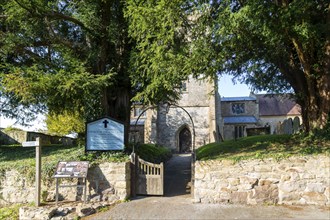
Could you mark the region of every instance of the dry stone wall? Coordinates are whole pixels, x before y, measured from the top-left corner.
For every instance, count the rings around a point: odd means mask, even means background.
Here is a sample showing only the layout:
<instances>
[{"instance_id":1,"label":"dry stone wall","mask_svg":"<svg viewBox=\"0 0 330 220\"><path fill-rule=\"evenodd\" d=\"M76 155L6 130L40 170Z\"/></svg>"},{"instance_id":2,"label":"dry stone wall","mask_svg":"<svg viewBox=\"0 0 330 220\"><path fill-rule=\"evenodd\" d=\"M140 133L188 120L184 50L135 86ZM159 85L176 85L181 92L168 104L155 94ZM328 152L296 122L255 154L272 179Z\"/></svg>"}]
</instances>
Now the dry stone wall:
<instances>
[{"instance_id":1,"label":"dry stone wall","mask_svg":"<svg viewBox=\"0 0 330 220\"><path fill-rule=\"evenodd\" d=\"M127 199L130 195L130 162L124 163L103 163L94 167L89 168L87 180L87 199L90 201L101 201L112 202ZM16 170L8 170L1 174L0 175L0 206L2 205L14 203L28 203L34 201L35 189L34 181L25 176ZM84 199L82 190L74 187L59 188L59 200L75 201ZM42 181L41 191L42 193L42 200L47 201L55 201L55 182L53 178L46 181ZM61 184L66 185L70 185L77 184L77 179L61 178Z\"/></svg>"},{"instance_id":2,"label":"dry stone wall","mask_svg":"<svg viewBox=\"0 0 330 220\"><path fill-rule=\"evenodd\" d=\"M278 161L271 159L241 161L237 163L225 160L219 161L214 160L206 161L196 161L195 167L194 198L196 202L209 203L224 203L257 204L275 204L298 205L322 205L330 206L330 160L329 156L308 156L294 157Z\"/></svg>"},{"instance_id":3,"label":"dry stone wall","mask_svg":"<svg viewBox=\"0 0 330 220\"><path fill-rule=\"evenodd\" d=\"M0 129L0 145L21 144L22 142L29 141L35 141L37 137L43 138L42 139L44 144L56 144L71 145L75 142L75 138L65 137L53 136L37 132L24 131L20 130L12 130Z\"/></svg>"}]
</instances>

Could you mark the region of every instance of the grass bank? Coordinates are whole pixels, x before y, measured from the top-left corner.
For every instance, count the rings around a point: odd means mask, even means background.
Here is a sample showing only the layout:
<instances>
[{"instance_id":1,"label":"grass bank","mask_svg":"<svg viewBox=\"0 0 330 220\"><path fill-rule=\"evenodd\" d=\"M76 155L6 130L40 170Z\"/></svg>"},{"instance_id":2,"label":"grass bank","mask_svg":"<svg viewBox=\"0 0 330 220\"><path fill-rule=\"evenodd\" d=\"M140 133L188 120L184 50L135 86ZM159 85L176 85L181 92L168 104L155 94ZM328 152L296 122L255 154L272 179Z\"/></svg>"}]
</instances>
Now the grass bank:
<instances>
[{"instance_id":1,"label":"grass bank","mask_svg":"<svg viewBox=\"0 0 330 220\"><path fill-rule=\"evenodd\" d=\"M0 207L0 220L10 220L19 219L19 208L24 205L20 204L14 204L6 207Z\"/></svg>"},{"instance_id":2,"label":"grass bank","mask_svg":"<svg viewBox=\"0 0 330 220\"><path fill-rule=\"evenodd\" d=\"M55 171L58 161L90 161L91 166L104 162L122 162L129 161L129 155L132 151L129 147L122 151L94 152L85 153L85 149L84 146L74 146L52 145L42 146L42 178L45 180L51 178ZM0 146L0 175L7 170L16 169L33 182L35 175L35 147L23 147L19 145L12 145L10 146ZM138 155L145 160L152 162L162 162L167 160L171 156L170 151L163 147L152 145L141 145L138 149Z\"/></svg>"},{"instance_id":3,"label":"grass bank","mask_svg":"<svg viewBox=\"0 0 330 220\"><path fill-rule=\"evenodd\" d=\"M85 149L84 146L74 146L52 145L42 146L42 177L43 181L48 181L52 179L58 161L90 161L91 166L104 162L122 162L129 161L129 155L132 151L132 147L127 147L125 151L95 152L85 153ZM0 178L6 170L15 169L23 175L29 180L33 182L35 178L35 147L23 147L20 145L12 145L8 146L0 146ZM150 144L143 144L138 147L137 150L138 155L145 160L152 162L163 162L167 160L171 157L171 152L166 148ZM14 204L0 208L0 220L18 219L18 211L22 204Z\"/></svg>"},{"instance_id":4,"label":"grass bank","mask_svg":"<svg viewBox=\"0 0 330 220\"><path fill-rule=\"evenodd\" d=\"M197 160L208 160L212 159L219 160L225 159L230 160L237 161L249 159L254 159L273 158L279 160L295 155L304 155L313 154L330 153L330 138L327 136L304 135L300 134L301 135L267 135L246 137L235 140L230 140L219 143L212 143L204 146L196 150L196 154Z\"/></svg>"}]
</instances>

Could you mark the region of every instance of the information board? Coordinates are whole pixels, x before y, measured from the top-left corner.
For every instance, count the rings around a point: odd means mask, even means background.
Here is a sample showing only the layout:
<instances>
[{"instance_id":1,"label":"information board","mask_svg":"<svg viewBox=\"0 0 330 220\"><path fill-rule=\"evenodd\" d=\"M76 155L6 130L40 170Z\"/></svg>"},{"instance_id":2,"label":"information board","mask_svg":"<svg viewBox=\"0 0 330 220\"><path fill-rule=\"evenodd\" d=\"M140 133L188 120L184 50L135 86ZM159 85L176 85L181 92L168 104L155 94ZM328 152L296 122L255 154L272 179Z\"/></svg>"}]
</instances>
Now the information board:
<instances>
[{"instance_id":1,"label":"information board","mask_svg":"<svg viewBox=\"0 0 330 220\"><path fill-rule=\"evenodd\" d=\"M86 150L88 151L99 150L103 151L112 150L124 150L124 124L118 122L110 118L106 117L86 124Z\"/></svg>"},{"instance_id":2,"label":"information board","mask_svg":"<svg viewBox=\"0 0 330 220\"><path fill-rule=\"evenodd\" d=\"M55 173L54 177L57 178L63 178L67 177L86 178L87 176L88 169L89 165L89 162L87 161L71 161L67 162L63 161L64 162L58 162Z\"/></svg>"}]
</instances>

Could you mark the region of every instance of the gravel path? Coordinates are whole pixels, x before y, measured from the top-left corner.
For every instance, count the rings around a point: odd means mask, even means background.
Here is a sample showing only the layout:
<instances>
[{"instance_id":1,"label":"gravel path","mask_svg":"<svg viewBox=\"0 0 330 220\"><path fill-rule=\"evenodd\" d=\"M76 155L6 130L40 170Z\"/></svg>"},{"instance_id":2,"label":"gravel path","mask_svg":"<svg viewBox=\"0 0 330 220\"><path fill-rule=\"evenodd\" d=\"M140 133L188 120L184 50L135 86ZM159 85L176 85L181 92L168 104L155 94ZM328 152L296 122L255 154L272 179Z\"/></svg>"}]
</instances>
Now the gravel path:
<instances>
[{"instance_id":1,"label":"gravel path","mask_svg":"<svg viewBox=\"0 0 330 220\"><path fill-rule=\"evenodd\" d=\"M101 219L269 219L326 219L330 220L330 207L298 206L259 206L212 204L194 204L190 192L189 185L191 170L191 158L189 154L181 154L179 155L174 155L172 159L165 165L165 196L161 197L150 196L146 197L140 196L129 202L118 204L106 212L100 213L84 218L84 220Z\"/></svg>"}]
</instances>

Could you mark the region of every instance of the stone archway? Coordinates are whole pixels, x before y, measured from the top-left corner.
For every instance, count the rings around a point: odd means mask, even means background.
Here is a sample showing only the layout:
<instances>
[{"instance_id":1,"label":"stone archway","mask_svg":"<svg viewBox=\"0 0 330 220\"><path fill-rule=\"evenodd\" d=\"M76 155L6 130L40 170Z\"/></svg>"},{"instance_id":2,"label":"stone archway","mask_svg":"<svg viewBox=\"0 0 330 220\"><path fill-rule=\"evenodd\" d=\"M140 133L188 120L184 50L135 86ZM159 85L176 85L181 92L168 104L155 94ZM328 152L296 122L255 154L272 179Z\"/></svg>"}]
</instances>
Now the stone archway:
<instances>
[{"instance_id":1,"label":"stone archway","mask_svg":"<svg viewBox=\"0 0 330 220\"><path fill-rule=\"evenodd\" d=\"M184 128L180 130L179 135L179 152L182 153L186 153L191 152L192 144L192 136L190 130L186 127L184 127Z\"/></svg>"}]
</instances>

